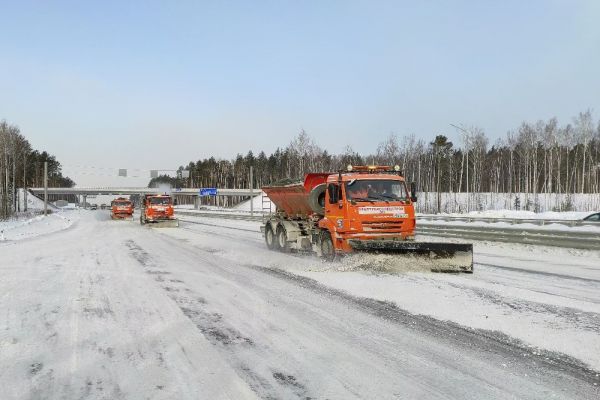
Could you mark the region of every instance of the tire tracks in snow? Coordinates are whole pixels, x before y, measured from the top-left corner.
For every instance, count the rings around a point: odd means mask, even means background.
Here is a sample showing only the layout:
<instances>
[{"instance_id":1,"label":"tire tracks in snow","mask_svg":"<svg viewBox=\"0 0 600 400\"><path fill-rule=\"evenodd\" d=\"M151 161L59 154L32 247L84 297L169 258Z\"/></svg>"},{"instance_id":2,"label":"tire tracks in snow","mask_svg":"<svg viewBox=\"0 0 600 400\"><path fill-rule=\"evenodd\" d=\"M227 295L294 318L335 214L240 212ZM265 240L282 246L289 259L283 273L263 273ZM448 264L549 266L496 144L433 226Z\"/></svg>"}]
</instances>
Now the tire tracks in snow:
<instances>
[{"instance_id":1,"label":"tire tracks in snow","mask_svg":"<svg viewBox=\"0 0 600 400\"><path fill-rule=\"evenodd\" d=\"M545 313L553 315L577 326L582 329L600 334L600 314L591 312L587 312L567 307L561 307L535 302L508 298L484 289L471 287L449 282L445 282L450 286L460 290L470 292L477 297L490 303L498 305L504 308L520 311L527 311L535 313ZM512 271L532 274L536 274L553 277L559 279L569 279L586 282L589 285L595 285L595 283L600 281L587 279L560 274L548 273L541 271L532 271L520 268L508 267L501 266L483 263L476 263L483 267L508 269ZM215 224L196 222L191 223L231 230L257 232L252 230L233 227L221 226ZM209 233L228 238L240 238L235 236L213 230ZM198 234L206 234L206 232L199 232L193 229L185 229L188 231ZM248 243L256 244L254 240L243 238ZM290 253L289 256L303 256L300 254Z\"/></svg>"},{"instance_id":2,"label":"tire tracks in snow","mask_svg":"<svg viewBox=\"0 0 600 400\"><path fill-rule=\"evenodd\" d=\"M369 298L357 297L343 291L326 286L313 279L295 274L280 269L248 264L246 266L295 283L303 287L318 293L336 297L352 304L370 314L438 337L442 341L451 341L460 347L478 348L482 351L499 354L505 354L513 358L525 360L533 369L541 366L557 372L567 372L572 376L596 386L600 384L599 374L578 360L563 354L539 349L534 350L529 346L514 338L499 332L466 327L450 321L443 321L424 315L413 314L400 308L394 303Z\"/></svg>"},{"instance_id":3,"label":"tire tracks in snow","mask_svg":"<svg viewBox=\"0 0 600 400\"><path fill-rule=\"evenodd\" d=\"M342 291L328 287L310 278L300 276L277 268L251 264L240 263L239 266L251 269L291 283L320 295L348 304L350 308L355 309L413 330L418 334L433 337L440 343L446 343L449 347L496 357L500 356L539 376L552 376L559 380L572 379L595 386L600 384L597 371L592 370L578 360L563 354L533 348L503 333L466 327L449 321L443 321L427 316L413 314L391 303L368 298L357 297ZM258 395L264 398L278 398L274 389L279 385L285 385L291 398L303 398L310 397L304 389L303 383L291 375L272 367L271 375L259 374L242 362L237 353L261 345L243 340L243 335L238 337L225 333L223 341L211 334L210 327L222 323L221 317L210 312L210 305L198 299L194 302L192 292L182 281L181 285L188 294L183 297L173 293L182 293L181 289L171 292L171 298L176 301L184 313L213 344L222 348L228 353L232 365ZM198 256L197 251L206 252L208 259L202 258L202 262L213 267L219 268L217 262L211 252L198 248L184 250ZM137 258L147 260L149 255L139 248ZM175 242L179 239L169 238Z\"/></svg>"},{"instance_id":4,"label":"tire tracks in snow","mask_svg":"<svg viewBox=\"0 0 600 400\"><path fill-rule=\"evenodd\" d=\"M446 284L457 289L470 293L482 300L499 306L506 309L514 310L520 312L529 312L539 314L546 314L564 320L568 324L573 325L580 329L600 334L600 314L592 312L584 311L568 307L563 307L531 301L507 297L486 289L474 287L470 287L450 282L446 282Z\"/></svg>"},{"instance_id":5,"label":"tire tracks in snow","mask_svg":"<svg viewBox=\"0 0 600 400\"><path fill-rule=\"evenodd\" d=\"M312 399L304 385L293 375L275 368L271 368L271 376L265 376L254 369L236 356L237 353L256 346L254 340L244 335L224 320L222 314L211 310L210 306L202 296L187 287L182 279L166 279L171 273L156 263L149 253L132 240L127 240L125 245L147 274L154 276L154 279L167 294L169 298L175 302L181 311L213 346L218 347L226 352L234 368L254 392L262 398L269 400L276 400L281 398L281 389L286 393L286 398ZM211 249L204 249L207 253L212 254Z\"/></svg>"},{"instance_id":6,"label":"tire tracks in snow","mask_svg":"<svg viewBox=\"0 0 600 400\"><path fill-rule=\"evenodd\" d=\"M600 280L589 278L584 278L575 276L556 273L543 271L533 270L526 269L522 268L505 266L493 264L477 262L476 264L478 265L496 269L503 269L517 272L526 274L546 276L550 277L577 281L586 283L587 284L600 284Z\"/></svg>"}]
</instances>

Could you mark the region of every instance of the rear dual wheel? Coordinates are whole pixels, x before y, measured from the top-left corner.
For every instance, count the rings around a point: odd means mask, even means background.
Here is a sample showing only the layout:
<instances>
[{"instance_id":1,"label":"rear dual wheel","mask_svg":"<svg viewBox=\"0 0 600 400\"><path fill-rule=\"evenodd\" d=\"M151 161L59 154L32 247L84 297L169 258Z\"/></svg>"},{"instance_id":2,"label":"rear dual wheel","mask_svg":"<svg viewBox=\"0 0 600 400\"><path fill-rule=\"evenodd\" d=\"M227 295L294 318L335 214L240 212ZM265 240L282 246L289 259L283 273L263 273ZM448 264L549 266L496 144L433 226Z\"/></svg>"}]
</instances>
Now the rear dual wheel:
<instances>
[{"instance_id":1,"label":"rear dual wheel","mask_svg":"<svg viewBox=\"0 0 600 400\"><path fill-rule=\"evenodd\" d=\"M269 250L277 250L278 245L276 236L271 224L267 224L265 228L265 242Z\"/></svg>"},{"instance_id":2,"label":"rear dual wheel","mask_svg":"<svg viewBox=\"0 0 600 400\"><path fill-rule=\"evenodd\" d=\"M283 225L279 225L277 229L277 234L276 234L278 249L283 252L289 252L290 250L289 242L287 240L288 238L287 233Z\"/></svg>"},{"instance_id":3,"label":"rear dual wheel","mask_svg":"<svg viewBox=\"0 0 600 400\"><path fill-rule=\"evenodd\" d=\"M278 225L275 231L272 226L273 225L269 224L265 226L265 242L268 249L272 250L276 250L284 252L289 252L290 248L289 244L287 240L287 233L283 225Z\"/></svg>"}]
</instances>

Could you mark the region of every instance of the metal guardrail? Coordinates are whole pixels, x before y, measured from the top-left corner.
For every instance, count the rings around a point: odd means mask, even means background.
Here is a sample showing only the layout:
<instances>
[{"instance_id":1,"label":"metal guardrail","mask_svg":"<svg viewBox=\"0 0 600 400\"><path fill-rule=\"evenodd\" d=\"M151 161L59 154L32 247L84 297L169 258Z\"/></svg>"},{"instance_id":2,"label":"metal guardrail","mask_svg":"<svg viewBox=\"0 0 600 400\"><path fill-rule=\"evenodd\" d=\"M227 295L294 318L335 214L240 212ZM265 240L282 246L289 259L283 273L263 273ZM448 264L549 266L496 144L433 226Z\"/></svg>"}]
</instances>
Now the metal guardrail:
<instances>
[{"instance_id":1,"label":"metal guardrail","mask_svg":"<svg viewBox=\"0 0 600 400\"><path fill-rule=\"evenodd\" d=\"M254 221L261 222L263 219L263 215L252 215L241 213L228 212L228 213L207 212L192 210L177 210L176 208L175 213L177 214L191 216L204 217L211 218L237 220ZM255 214L259 214L258 212Z\"/></svg>"},{"instance_id":2,"label":"metal guardrail","mask_svg":"<svg viewBox=\"0 0 600 400\"><path fill-rule=\"evenodd\" d=\"M517 225L509 227L499 227L492 224L488 226L474 225L476 226L444 224L425 223L417 225L417 234L452 238L526 244L551 246L590 250L600 250L600 232L562 230L546 228L524 228ZM190 210L176 210L177 214L193 216L260 222L264 219L262 215L252 215L242 213L224 212L219 213ZM426 220L426 216L421 216L417 219ZM450 219L454 220L465 220L463 219Z\"/></svg>"},{"instance_id":3,"label":"metal guardrail","mask_svg":"<svg viewBox=\"0 0 600 400\"><path fill-rule=\"evenodd\" d=\"M528 228L512 227L451 225L447 224L422 224L417 226L417 234L454 238L512 243L540 245L591 250L600 250L600 233L584 231L574 231Z\"/></svg>"},{"instance_id":4,"label":"metal guardrail","mask_svg":"<svg viewBox=\"0 0 600 400\"><path fill-rule=\"evenodd\" d=\"M558 224L572 227L577 226L600 226L598 222L585 221L581 220L547 219L527 218L487 217L459 216L451 216L437 215L423 214L416 217L420 220L442 221L477 222L495 223L500 222L504 222L512 225L519 224L532 224L541 226L553 224Z\"/></svg>"}]
</instances>

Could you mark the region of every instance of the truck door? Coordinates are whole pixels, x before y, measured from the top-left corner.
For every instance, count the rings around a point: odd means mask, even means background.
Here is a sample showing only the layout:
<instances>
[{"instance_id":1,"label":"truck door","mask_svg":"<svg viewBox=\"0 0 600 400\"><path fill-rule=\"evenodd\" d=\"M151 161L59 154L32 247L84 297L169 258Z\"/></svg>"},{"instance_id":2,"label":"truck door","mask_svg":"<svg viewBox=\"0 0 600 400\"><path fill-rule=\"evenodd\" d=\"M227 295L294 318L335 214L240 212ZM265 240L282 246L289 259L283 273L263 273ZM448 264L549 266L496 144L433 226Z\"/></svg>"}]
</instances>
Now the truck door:
<instances>
[{"instance_id":1,"label":"truck door","mask_svg":"<svg viewBox=\"0 0 600 400\"><path fill-rule=\"evenodd\" d=\"M325 210L325 214L326 218L330 220L332 226L334 226L336 231L343 231L347 224L344 222L345 220L346 207L339 207L340 201L343 200L341 191L337 183L329 183L327 187L327 192Z\"/></svg>"}]
</instances>

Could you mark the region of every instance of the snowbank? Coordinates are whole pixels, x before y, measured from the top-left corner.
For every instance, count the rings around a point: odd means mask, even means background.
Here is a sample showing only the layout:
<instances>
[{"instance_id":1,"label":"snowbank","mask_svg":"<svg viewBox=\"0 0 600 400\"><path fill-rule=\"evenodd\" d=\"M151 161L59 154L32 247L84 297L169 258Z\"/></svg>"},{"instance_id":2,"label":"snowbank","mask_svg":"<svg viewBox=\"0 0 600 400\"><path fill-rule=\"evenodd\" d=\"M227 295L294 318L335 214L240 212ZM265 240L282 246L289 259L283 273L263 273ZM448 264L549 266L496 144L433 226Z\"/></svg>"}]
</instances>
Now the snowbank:
<instances>
[{"instance_id":1,"label":"snowbank","mask_svg":"<svg viewBox=\"0 0 600 400\"><path fill-rule=\"evenodd\" d=\"M44 210L44 201L28 192L27 195L27 211ZM24 189L18 189L18 199L20 210L24 210ZM48 206L49 209L58 209L49 201Z\"/></svg>"},{"instance_id":2,"label":"snowbank","mask_svg":"<svg viewBox=\"0 0 600 400\"><path fill-rule=\"evenodd\" d=\"M463 217L466 216L484 218L500 218L523 219L540 219L563 220L580 220L591 214L593 212L569 211L560 212L552 211L537 213L532 211L499 209L500 210L472 211L468 213L445 213L437 214L435 215L450 216L459 216Z\"/></svg>"},{"instance_id":3,"label":"snowbank","mask_svg":"<svg viewBox=\"0 0 600 400\"><path fill-rule=\"evenodd\" d=\"M233 209L243 211L251 211L251 203L253 207L253 211L258 212L265 210L266 211L274 211L275 207L264 192L262 192L253 198L243 202L233 207Z\"/></svg>"},{"instance_id":4,"label":"snowbank","mask_svg":"<svg viewBox=\"0 0 600 400\"><path fill-rule=\"evenodd\" d=\"M453 193L443 192L441 196L441 211L445 213L464 213L468 210L525 210L541 212L570 210L584 212L600 211L600 194L566 194L552 193L548 194L514 193L462 193ZM418 194L417 211L424 213L432 213L437 212L437 192L423 192Z\"/></svg>"},{"instance_id":5,"label":"snowbank","mask_svg":"<svg viewBox=\"0 0 600 400\"><path fill-rule=\"evenodd\" d=\"M12 241L25 239L56 232L70 227L75 221L79 219L79 211L70 211L55 212L46 216L42 215L26 218L17 218L4 221L0 221L0 241L10 240Z\"/></svg>"}]
</instances>

